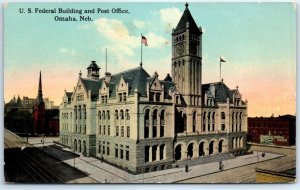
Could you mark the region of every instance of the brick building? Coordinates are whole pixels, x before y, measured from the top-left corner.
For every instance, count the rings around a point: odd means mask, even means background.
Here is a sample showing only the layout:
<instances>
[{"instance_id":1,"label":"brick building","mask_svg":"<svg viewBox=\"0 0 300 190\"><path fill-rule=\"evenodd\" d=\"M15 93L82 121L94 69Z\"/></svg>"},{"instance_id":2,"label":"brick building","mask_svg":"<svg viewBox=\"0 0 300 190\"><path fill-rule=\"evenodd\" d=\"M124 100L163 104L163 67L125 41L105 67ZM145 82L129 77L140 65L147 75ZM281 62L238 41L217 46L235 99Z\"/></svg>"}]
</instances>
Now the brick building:
<instances>
[{"instance_id":1,"label":"brick building","mask_svg":"<svg viewBox=\"0 0 300 190\"><path fill-rule=\"evenodd\" d=\"M249 117L248 120L248 141L257 143L270 144L280 145L287 146L295 145L296 129L296 117L291 115L283 115L285 116L271 117Z\"/></svg>"}]
</instances>

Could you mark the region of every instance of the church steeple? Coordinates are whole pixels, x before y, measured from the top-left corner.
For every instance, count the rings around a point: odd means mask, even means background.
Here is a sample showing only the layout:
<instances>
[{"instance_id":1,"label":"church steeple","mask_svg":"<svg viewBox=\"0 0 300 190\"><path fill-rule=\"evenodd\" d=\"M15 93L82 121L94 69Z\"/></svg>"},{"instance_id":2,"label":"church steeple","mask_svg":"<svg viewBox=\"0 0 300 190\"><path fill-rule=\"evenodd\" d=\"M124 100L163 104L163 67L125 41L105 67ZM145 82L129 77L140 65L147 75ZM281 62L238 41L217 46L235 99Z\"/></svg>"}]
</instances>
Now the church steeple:
<instances>
[{"instance_id":1,"label":"church steeple","mask_svg":"<svg viewBox=\"0 0 300 190\"><path fill-rule=\"evenodd\" d=\"M42 87L41 70L40 72L39 79L38 93L37 100L37 104L39 105L44 104L43 98Z\"/></svg>"}]
</instances>

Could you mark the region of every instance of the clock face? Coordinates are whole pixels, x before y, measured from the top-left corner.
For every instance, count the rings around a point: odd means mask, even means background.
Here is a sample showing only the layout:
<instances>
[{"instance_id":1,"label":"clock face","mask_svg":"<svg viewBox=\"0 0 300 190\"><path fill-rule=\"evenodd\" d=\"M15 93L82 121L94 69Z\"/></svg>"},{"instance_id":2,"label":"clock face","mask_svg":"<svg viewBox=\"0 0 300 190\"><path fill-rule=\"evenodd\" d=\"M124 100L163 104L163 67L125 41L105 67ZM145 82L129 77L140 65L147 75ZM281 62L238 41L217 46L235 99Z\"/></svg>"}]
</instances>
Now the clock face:
<instances>
[{"instance_id":1,"label":"clock face","mask_svg":"<svg viewBox=\"0 0 300 190\"><path fill-rule=\"evenodd\" d=\"M184 51L184 45L185 44L181 43L177 45L176 48L176 52L180 55L182 55Z\"/></svg>"}]
</instances>

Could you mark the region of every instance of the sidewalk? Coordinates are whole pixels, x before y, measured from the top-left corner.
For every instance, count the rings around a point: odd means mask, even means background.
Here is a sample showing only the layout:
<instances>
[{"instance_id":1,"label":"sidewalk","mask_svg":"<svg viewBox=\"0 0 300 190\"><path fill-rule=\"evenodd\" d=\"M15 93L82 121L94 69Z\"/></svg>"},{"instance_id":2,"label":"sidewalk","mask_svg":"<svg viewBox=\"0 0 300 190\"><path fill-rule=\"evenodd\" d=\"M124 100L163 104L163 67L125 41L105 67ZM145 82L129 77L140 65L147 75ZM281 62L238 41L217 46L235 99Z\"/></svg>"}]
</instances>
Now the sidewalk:
<instances>
[{"instance_id":1,"label":"sidewalk","mask_svg":"<svg viewBox=\"0 0 300 190\"><path fill-rule=\"evenodd\" d=\"M76 155L72 153L70 149L62 147L47 142L43 145L48 147L42 149L49 154L70 165L70 166L74 166L74 159L75 161L75 167L87 174L92 178L100 183L170 183L179 182L183 180L215 173L219 172L219 162L215 162L198 165L189 167L189 171L186 173L184 168L176 168L160 171L143 174L133 175L126 172L120 169L114 167L95 158L91 157L85 157L82 155L75 157ZM254 152L253 154L236 157L236 158L223 161L224 166L224 170L228 170L239 167L249 165L255 163L273 159L278 158L285 155L267 153L262 158L262 152ZM34 146L42 148L42 144L37 142Z\"/></svg>"}]
</instances>

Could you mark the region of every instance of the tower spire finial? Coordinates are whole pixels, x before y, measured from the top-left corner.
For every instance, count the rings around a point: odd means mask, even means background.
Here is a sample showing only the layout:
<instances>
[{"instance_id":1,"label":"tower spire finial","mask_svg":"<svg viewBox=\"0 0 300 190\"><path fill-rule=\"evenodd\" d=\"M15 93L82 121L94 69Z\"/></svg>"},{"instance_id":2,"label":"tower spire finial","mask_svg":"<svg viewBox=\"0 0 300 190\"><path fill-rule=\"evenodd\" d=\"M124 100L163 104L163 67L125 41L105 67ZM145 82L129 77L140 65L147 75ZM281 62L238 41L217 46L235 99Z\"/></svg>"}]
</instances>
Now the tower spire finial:
<instances>
[{"instance_id":1,"label":"tower spire finial","mask_svg":"<svg viewBox=\"0 0 300 190\"><path fill-rule=\"evenodd\" d=\"M187 1L185 5L186 9L188 9L188 5Z\"/></svg>"}]
</instances>

